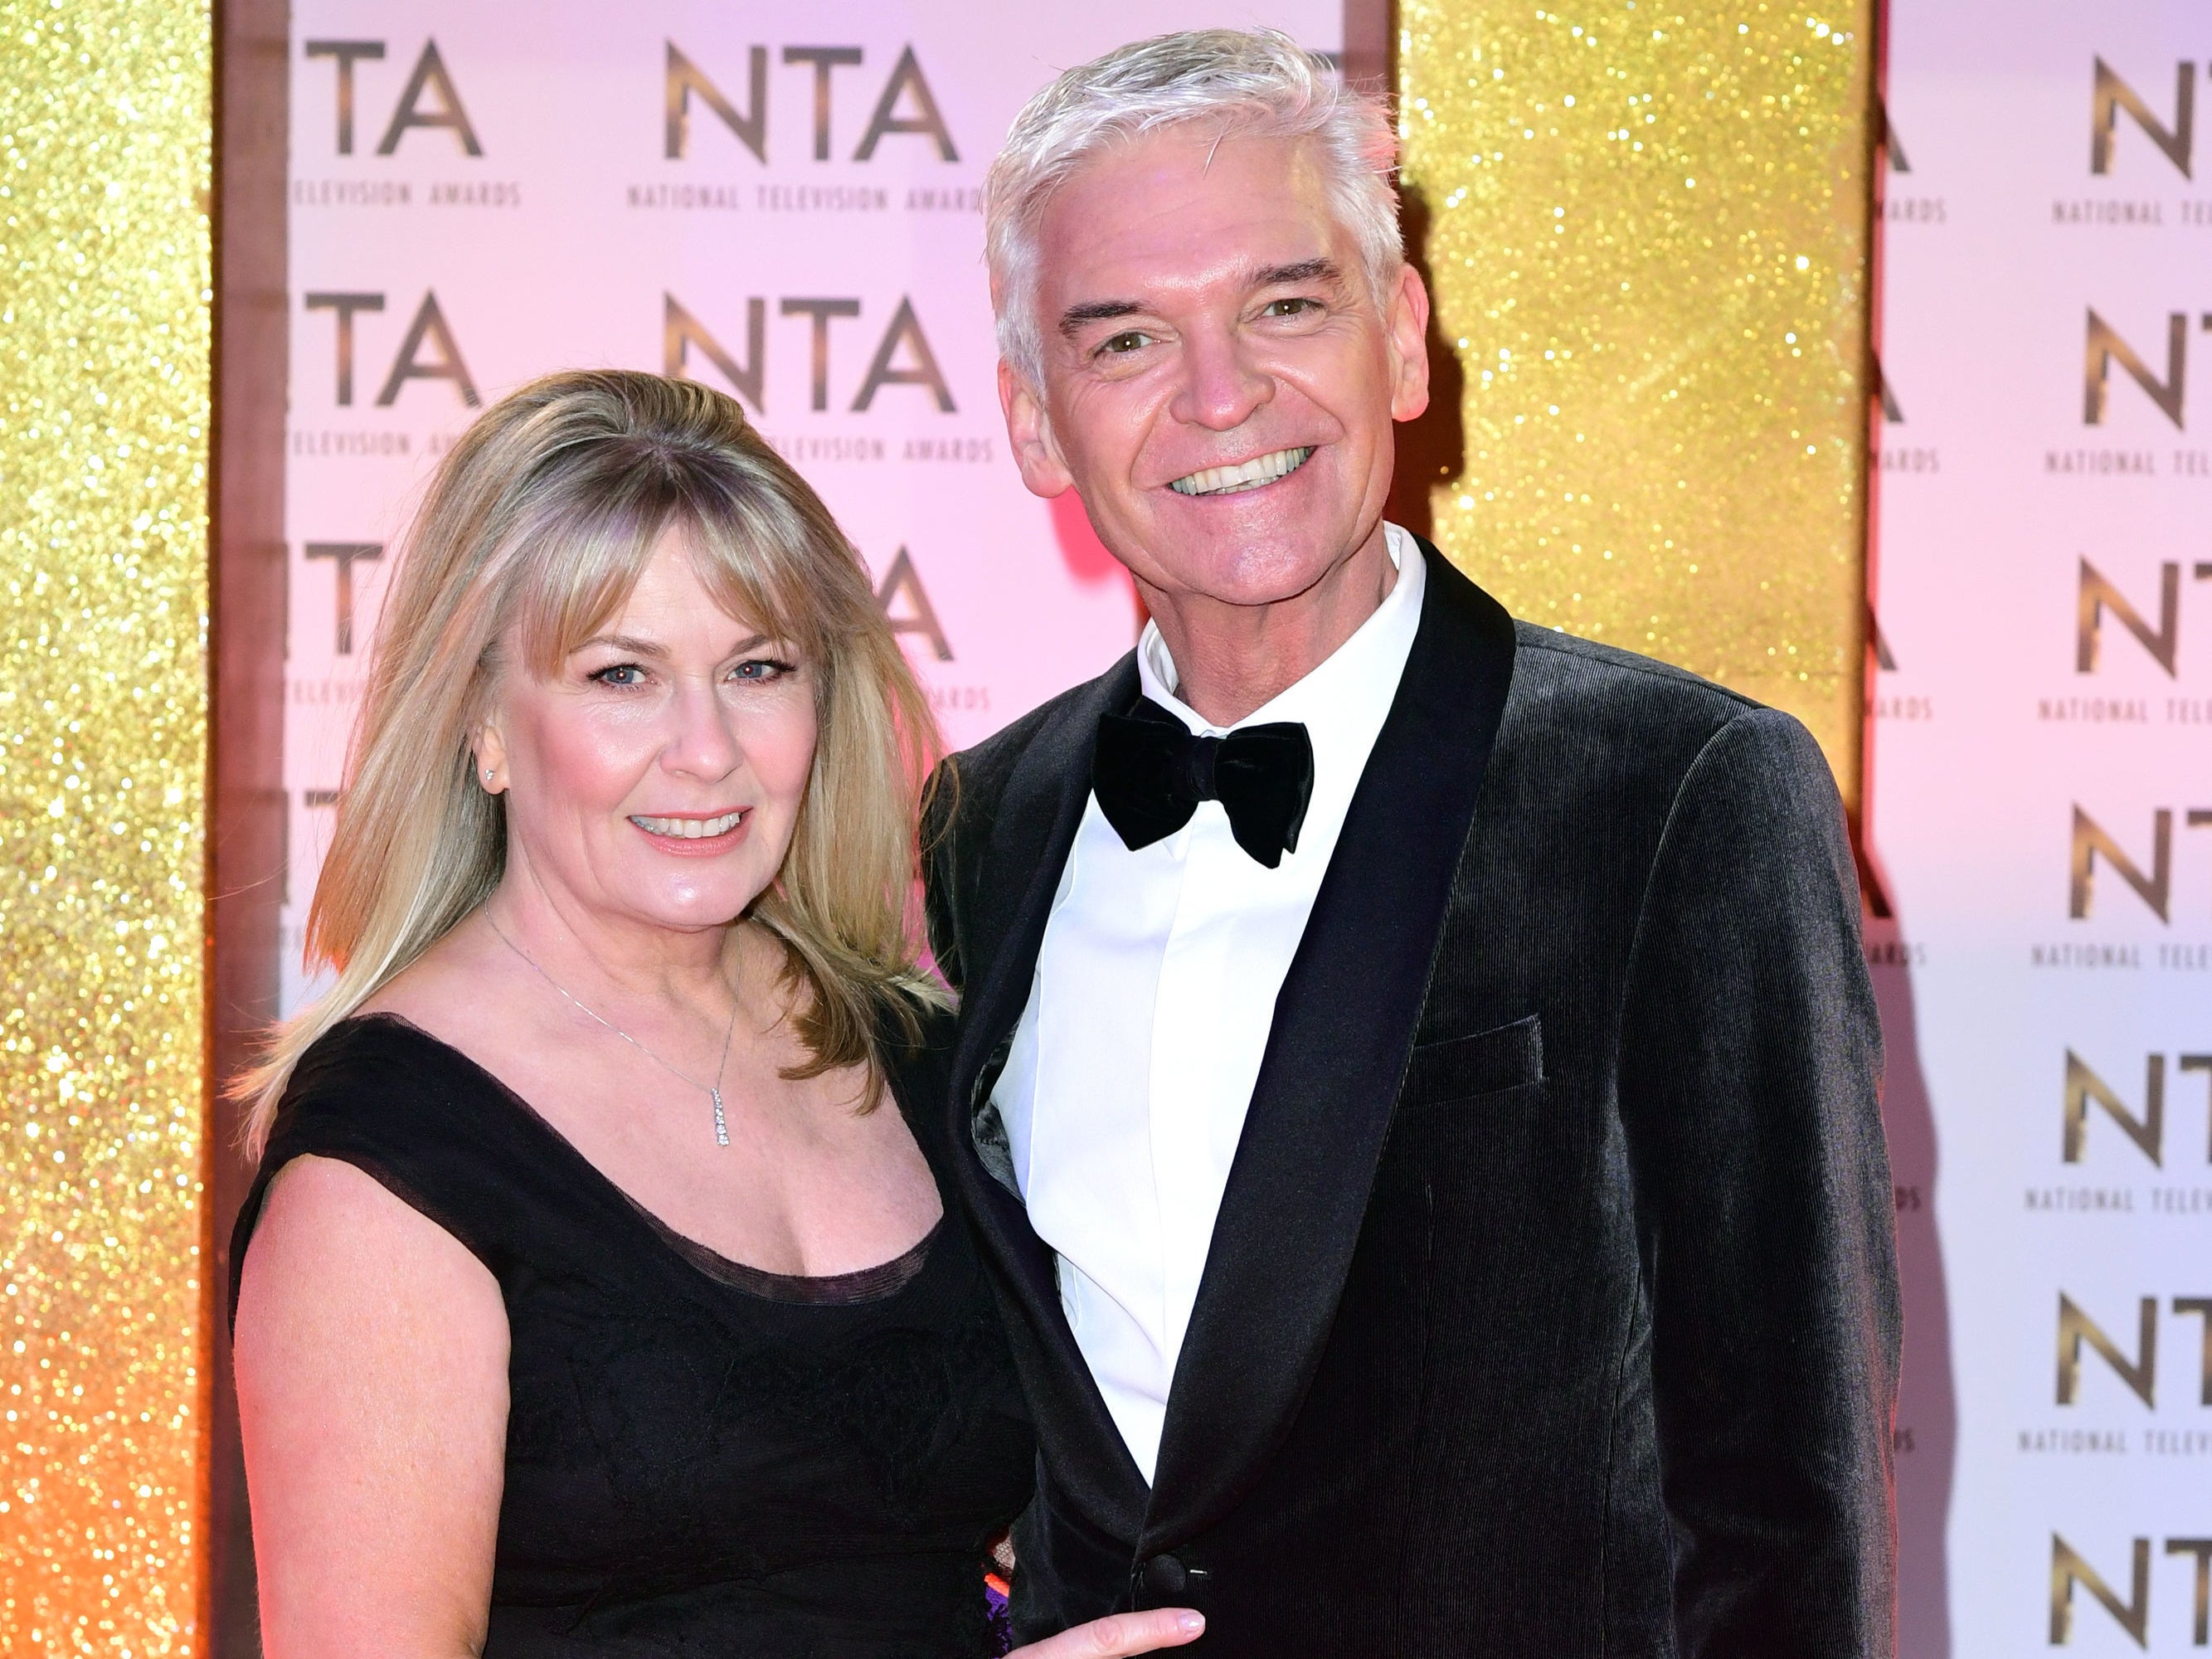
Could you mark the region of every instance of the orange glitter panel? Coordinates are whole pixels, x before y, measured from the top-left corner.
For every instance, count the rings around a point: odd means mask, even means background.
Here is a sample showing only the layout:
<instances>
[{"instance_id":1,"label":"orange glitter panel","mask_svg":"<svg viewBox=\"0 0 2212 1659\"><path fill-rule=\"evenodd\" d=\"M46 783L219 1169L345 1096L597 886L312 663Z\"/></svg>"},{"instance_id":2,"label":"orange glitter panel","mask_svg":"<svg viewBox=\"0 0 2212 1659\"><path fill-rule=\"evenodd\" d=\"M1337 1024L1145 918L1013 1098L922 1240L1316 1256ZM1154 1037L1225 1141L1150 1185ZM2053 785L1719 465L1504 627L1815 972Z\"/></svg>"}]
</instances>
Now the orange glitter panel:
<instances>
[{"instance_id":1,"label":"orange glitter panel","mask_svg":"<svg viewBox=\"0 0 2212 1659\"><path fill-rule=\"evenodd\" d=\"M205 5L146 0L0 0L0 1653L180 1655L195 1650L203 1475L204 844L206 793L211 21Z\"/></svg>"}]
</instances>

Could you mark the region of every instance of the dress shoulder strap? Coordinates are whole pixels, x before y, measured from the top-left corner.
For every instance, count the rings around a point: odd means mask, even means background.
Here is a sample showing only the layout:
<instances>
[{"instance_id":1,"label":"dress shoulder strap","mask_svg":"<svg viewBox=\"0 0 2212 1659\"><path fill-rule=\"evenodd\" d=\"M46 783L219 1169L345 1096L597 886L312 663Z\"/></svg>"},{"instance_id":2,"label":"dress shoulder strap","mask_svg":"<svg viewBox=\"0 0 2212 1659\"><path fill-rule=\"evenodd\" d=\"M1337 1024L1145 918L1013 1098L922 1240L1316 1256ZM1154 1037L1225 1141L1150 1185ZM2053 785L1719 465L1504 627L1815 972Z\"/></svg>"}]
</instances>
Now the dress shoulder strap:
<instances>
[{"instance_id":1,"label":"dress shoulder strap","mask_svg":"<svg viewBox=\"0 0 2212 1659\"><path fill-rule=\"evenodd\" d=\"M244 1258L271 1180L288 1163L303 1155L331 1158L355 1165L467 1247L506 1288L520 1268L529 1215L544 1212L543 1186L550 1175L549 1149L524 1107L506 1098L499 1083L459 1051L395 1016L373 1015L343 1021L311 1047L300 1060L280 1103L263 1157L234 1231L229 1265L228 1308L234 1321Z\"/></svg>"}]
</instances>

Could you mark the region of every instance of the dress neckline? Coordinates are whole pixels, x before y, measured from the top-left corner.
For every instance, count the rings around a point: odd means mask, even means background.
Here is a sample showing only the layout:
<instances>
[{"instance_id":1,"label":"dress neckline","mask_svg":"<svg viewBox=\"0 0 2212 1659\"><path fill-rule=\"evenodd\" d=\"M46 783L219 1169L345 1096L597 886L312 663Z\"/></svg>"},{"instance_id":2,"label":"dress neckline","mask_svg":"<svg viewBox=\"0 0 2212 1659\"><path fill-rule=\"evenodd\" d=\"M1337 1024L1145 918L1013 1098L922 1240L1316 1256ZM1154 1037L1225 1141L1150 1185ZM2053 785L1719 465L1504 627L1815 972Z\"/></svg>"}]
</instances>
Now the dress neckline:
<instances>
[{"instance_id":1,"label":"dress neckline","mask_svg":"<svg viewBox=\"0 0 2212 1659\"><path fill-rule=\"evenodd\" d=\"M950 1218L940 1195L940 1217L918 1242L887 1261L841 1273L818 1276L776 1273L735 1260L675 1228L614 1181L524 1096L465 1052L398 1013L381 1011L350 1016L333 1027L376 1025L396 1030L441 1051L477 1078L553 1145L558 1155L580 1167L589 1182L613 1197L670 1253L710 1281L760 1300L798 1305L831 1306L884 1301L898 1294L920 1277ZM906 1109L889 1073L884 1079L903 1117Z\"/></svg>"}]
</instances>

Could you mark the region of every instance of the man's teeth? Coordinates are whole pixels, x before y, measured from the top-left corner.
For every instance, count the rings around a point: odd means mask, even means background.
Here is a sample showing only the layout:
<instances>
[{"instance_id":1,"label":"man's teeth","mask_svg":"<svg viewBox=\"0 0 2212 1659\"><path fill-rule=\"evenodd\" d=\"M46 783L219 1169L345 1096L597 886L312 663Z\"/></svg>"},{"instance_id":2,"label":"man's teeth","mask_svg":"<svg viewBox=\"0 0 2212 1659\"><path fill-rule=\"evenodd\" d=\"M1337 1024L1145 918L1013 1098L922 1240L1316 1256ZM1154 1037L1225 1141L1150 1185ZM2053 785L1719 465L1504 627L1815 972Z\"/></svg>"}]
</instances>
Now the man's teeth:
<instances>
[{"instance_id":1,"label":"man's teeth","mask_svg":"<svg viewBox=\"0 0 2212 1659\"><path fill-rule=\"evenodd\" d=\"M1234 466L1209 468L1172 481L1170 488L1187 495L1214 495L1237 492L1272 483L1299 467L1313 453L1312 446L1276 451Z\"/></svg>"},{"instance_id":2,"label":"man's teeth","mask_svg":"<svg viewBox=\"0 0 2212 1659\"><path fill-rule=\"evenodd\" d=\"M709 819L659 817L633 816L630 821L648 833L688 839L707 838L730 832L742 821L745 812L741 810Z\"/></svg>"}]
</instances>

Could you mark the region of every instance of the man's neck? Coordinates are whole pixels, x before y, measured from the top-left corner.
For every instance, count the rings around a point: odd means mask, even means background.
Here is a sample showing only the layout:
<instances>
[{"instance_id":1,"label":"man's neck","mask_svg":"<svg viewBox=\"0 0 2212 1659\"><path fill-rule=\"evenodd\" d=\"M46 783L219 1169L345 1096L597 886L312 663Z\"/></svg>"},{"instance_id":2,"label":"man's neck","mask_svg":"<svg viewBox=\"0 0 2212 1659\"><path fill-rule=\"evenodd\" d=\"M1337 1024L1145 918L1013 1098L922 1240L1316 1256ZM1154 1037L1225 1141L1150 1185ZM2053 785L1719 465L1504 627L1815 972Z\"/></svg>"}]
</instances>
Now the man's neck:
<instances>
[{"instance_id":1,"label":"man's neck","mask_svg":"<svg viewBox=\"0 0 2212 1659\"><path fill-rule=\"evenodd\" d=\"M1164 592L1139 581L1139 588L1173 659L1180 699L1211 725L1224 728L1259 709L1329 659L1373 614L1395 586L1399 573L1389 555L1384 526L1378 522L1370 537L1311 587L1292 597L1266 605L1236 605L1196 594Z\"/></svg>"}]
</instances>

